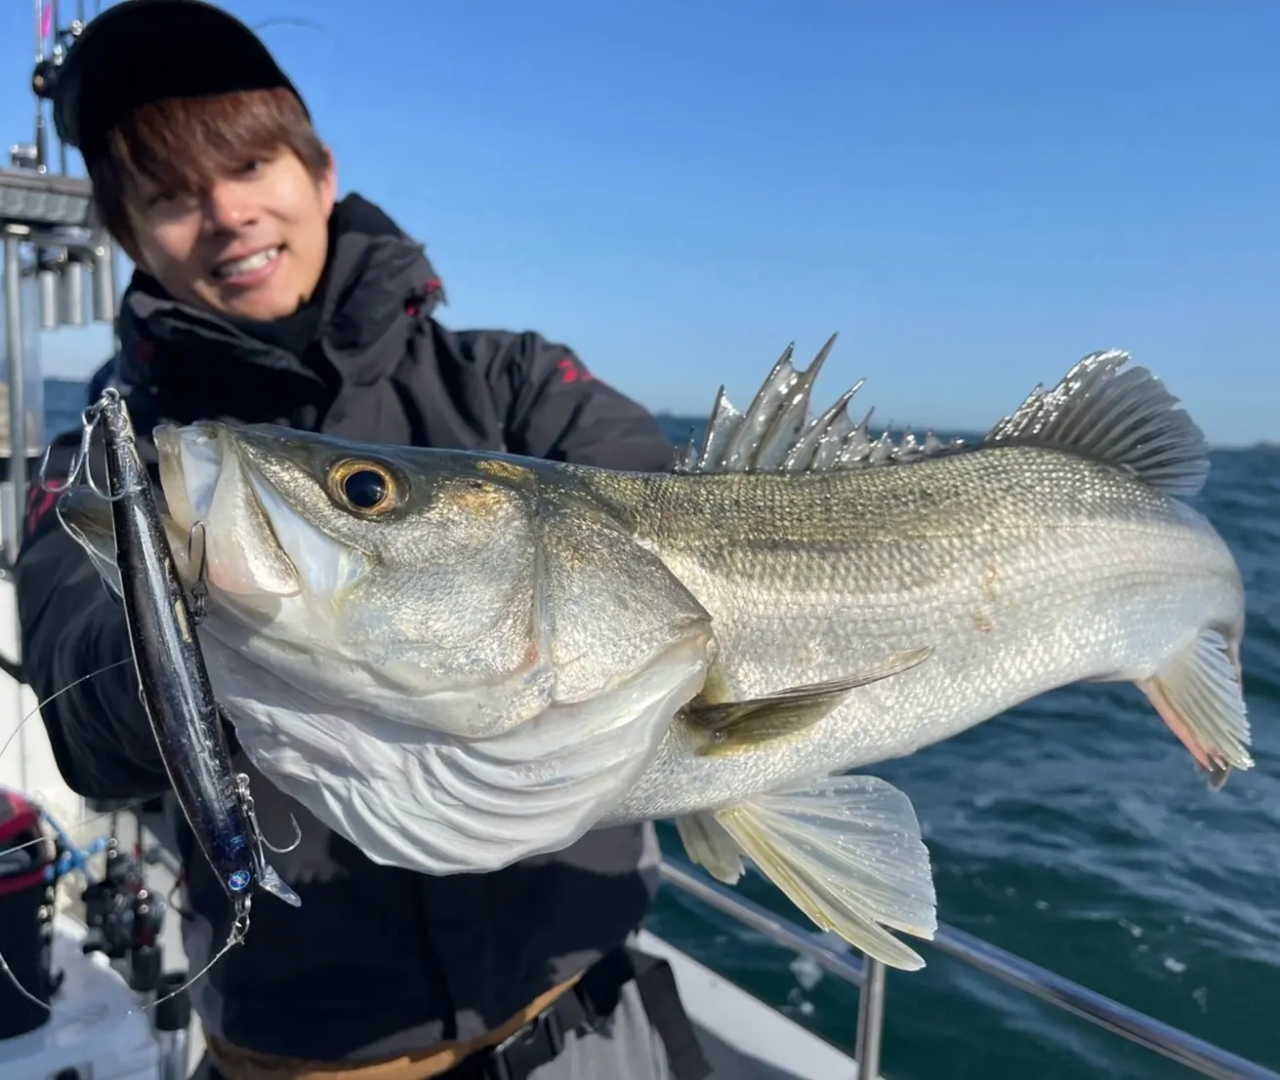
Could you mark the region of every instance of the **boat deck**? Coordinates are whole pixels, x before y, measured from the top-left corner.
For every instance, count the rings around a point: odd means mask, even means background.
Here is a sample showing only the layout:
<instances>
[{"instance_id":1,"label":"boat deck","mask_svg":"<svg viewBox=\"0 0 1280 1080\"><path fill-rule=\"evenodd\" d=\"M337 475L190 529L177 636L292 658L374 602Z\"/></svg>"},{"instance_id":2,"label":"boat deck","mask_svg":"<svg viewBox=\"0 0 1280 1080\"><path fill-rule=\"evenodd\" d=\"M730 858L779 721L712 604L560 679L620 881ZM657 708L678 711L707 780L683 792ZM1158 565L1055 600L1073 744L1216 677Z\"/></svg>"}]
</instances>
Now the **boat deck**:
<instances>
[{"instance_id":1,"label":"boat deck","mask_svg":"<svg viewBox=\"0 0 1280 1080\"><path fill-rule=\"evenodd\" d=\"M693 1021L705 1054L714 1067L716 1080L841 1080L856 1077L854 1060L746 992L645 930L638 935L636 946L645 952L666 959L673 968L685 1007Z\"/></svg>"}]
</instances>

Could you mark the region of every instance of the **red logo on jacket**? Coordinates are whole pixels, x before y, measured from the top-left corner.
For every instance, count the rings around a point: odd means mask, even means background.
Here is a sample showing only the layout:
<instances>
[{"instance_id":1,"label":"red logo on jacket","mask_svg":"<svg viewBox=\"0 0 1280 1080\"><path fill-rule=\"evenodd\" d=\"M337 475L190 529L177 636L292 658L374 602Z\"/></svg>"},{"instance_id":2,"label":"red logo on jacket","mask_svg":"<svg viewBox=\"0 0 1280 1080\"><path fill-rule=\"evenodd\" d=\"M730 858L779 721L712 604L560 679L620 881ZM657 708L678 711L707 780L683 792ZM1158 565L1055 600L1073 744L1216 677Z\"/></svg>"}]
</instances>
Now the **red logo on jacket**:
<instances>
[{"instance_id":1,"label":"red logo on jacket","mask_svg":"<svg viewBox=\"0 0 1280 1080\"><path fill-rule=\"evenodd\" d=\"M55 506L59 495L38 484L34 484L29 488L26 503L25 528L25 535L31 535L42 520ZM52 486L57 487L63 482L60 478L48 480Z\"/></svg>"},{"instance_id":2,"label":"red logo on jacket","mask_svg":"<svg viewBox=\"0 0 1280 1080\"><path fill-rule=\"evenodd\" d=\"M571 356L566 356L557 363L562 379L566 383L572 383L578 381L594 381L594 376L575 358Z\"/></svg>"}]
</instances>

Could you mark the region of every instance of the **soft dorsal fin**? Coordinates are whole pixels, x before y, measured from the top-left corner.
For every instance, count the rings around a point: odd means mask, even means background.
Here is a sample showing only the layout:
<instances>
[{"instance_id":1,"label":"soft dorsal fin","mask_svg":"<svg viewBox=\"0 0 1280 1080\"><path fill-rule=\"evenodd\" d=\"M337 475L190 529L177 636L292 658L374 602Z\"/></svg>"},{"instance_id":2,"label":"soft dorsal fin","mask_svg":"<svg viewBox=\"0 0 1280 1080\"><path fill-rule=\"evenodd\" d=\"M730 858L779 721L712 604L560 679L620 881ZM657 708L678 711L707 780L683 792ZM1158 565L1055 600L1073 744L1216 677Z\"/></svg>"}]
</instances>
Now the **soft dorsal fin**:
<instances>
[{"instance_id":1,"label":"soft dorsal fin","mask_svg":"<svg viewBox=\"0 0 1280 1080\"><path fill-rule=\"evenodd\" d=\"M1122 350L1106 350L1087 355L1049 392L1037 387L1015 413L999 422L983 439L983 446L1016 444L1045 446L1089 456L1125 470L1163 492L1176 496L1193 496L1201 490L1209 470L1208 447L1202 432L1160 380L1144 367L1136 366L1121 371L1131 356Z\"/></svg>"},{"instance_id":2,"label":"soft dorsal fin","mask_svg":"<svg viewBox=\"0 0 1280 1080\"><path fill-rule=\"evenodd\" d=\"M847 408L864 383L859 381L818 417L811 417L809 407L813 384L836 339L833 334L808 369L798 372L792 364L793 346L787 347L745 413L734 407L721 386L700 447L691 439L675 464L678 473L803 472L880 467L1000 445L1028 445L1052 448L1100 460L1127 471L1169 495L1190 496L1200 491L1208 472L1208 452L1204 435L1160 381L1143 366L1122 370L1130 355L1115 349L1086 355L1050 392L1038 386L1016 412L1000 421L977 445L960 440L940 441L930 431L921 442L908 431L896 443L888 431L873 439L869 427L871 411L859 422L852 421Z\"/></svg>"}]
</instances>

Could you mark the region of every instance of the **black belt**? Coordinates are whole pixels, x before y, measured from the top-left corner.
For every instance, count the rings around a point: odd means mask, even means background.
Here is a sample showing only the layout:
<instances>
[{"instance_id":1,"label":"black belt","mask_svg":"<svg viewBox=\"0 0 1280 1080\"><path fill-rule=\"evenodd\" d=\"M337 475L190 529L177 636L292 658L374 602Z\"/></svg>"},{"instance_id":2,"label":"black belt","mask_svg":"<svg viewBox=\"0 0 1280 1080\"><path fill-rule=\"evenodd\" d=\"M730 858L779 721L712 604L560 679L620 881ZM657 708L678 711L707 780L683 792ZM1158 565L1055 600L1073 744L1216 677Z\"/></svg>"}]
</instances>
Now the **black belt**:
<instances>
[{"instance_id":1,"label":"black belt","mask_svg":"<svg viewBox=\"0 0 1280 1080\"><path fill-rule=\"evenodd\" d=\"M675 1080L703 1080L712 1073L680 1001L674 976L668 962L628 948L618 948L604 955L580 980L533 1020L497 1046L475 1053L441 1076L438 1080L526 1080L535 1069L556 1059L563 1049L567 1032L582 1035L598 1029L615 1012L623 986L635 981L648 1019L663 1041Z\"/></svg>"}]
</instances>

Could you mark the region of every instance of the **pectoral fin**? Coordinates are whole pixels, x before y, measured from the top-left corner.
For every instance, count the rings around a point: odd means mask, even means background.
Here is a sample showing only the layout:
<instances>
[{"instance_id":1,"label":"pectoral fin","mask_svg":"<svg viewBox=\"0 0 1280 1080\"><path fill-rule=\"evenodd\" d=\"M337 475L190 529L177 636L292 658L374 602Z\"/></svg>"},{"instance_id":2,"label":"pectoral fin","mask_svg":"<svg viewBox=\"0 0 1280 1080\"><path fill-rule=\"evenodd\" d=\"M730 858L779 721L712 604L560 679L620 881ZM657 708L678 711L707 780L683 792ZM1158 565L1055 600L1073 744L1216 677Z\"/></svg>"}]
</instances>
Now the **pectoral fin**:
<instances>
[{"instance_id":1,"label":"pectoral fin","mask_svg":"<svg viewBox=\"0 0 1280 1080\"><path fill-rule=\"evenodd\" d=\"M741 875L743 853L819 927L833 931L866 954L896 968L915 971L925 965L921 957L887 931L890 927L931 941L936 929L936 899L928 855L910 799L885 781L869 776L834 776L810 785L796 785L726 809L689 816L676 822L690 858L730 885Z\"/></svg>"},{"instance_id":2,"label":"pectoral fin","mask_svg":"<svg viewBox=\"0 0 1280 1080\"><path fill-rule=\"evenodd\" d=\"M701 756L717 756L752 747L805 730L826 716L850 690L908 671L925 660L933 650L927 647L895 655L878 665L847 678L814 685L791 688L760 698L729 702L693 701L684 709L683 719L700 738L697 753Z\"/></svg>"}]
</instances>

